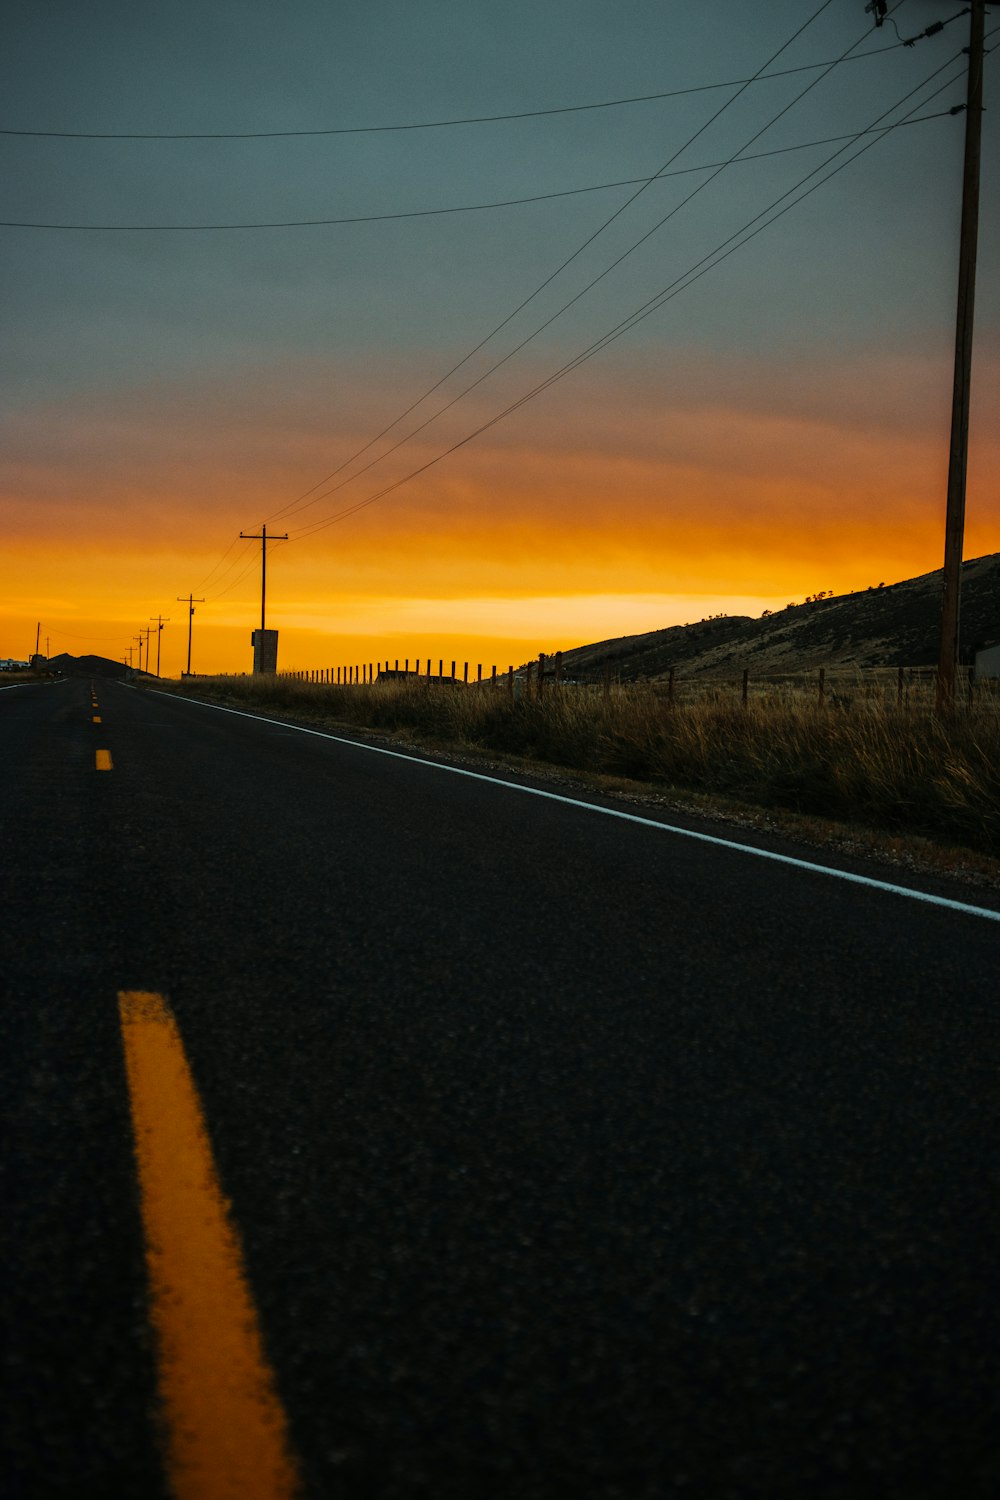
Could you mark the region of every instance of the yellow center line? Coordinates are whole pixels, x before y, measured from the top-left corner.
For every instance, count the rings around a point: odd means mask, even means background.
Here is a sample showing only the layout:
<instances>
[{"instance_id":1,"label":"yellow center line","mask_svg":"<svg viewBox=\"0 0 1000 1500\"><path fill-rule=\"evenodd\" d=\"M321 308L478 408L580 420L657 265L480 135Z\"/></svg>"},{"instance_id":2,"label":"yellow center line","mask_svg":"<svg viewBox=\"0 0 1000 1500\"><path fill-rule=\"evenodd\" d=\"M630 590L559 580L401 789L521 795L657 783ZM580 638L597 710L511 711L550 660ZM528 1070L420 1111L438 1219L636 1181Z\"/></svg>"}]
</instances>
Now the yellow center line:
<instances>
[{"instance_id":1,"label":"yellow center line","mask_svg":"<svg viewBox=\"0 0 1000 1500\"><path fill-rule=\"evenodd\" d=\"M96 769L99 771L109 771L113 769L111 754L109 750L105 749L98 749L96 752Z\"/></svg>"},{"instance_id":2,"label":"yellow center line","mask_svg":"<svg viewBox=\"0 0 1000 1500\"><path fill-rule=\"evenodd\" d=\"M152 1318L158 1349L159 1388L166 1428L170 1477L176 1500L286 1500L298 1493L298 1477L288 1444L286 1419L265 1353L236 1230L228 1216L198 1098L176 1022L165 998L153 992L127 991L118 996L141 1195Z\"/></svg>"},{"instance_id":3,"label":"yellow center line","mask_svg":"<svg viewBox=\"0 0 1000 1500\"><path fill-rule=\"evenodd\" d=\"M94 715L91 722L98 724L102 722L101 716Z\"/></svg>"}]
</instances>

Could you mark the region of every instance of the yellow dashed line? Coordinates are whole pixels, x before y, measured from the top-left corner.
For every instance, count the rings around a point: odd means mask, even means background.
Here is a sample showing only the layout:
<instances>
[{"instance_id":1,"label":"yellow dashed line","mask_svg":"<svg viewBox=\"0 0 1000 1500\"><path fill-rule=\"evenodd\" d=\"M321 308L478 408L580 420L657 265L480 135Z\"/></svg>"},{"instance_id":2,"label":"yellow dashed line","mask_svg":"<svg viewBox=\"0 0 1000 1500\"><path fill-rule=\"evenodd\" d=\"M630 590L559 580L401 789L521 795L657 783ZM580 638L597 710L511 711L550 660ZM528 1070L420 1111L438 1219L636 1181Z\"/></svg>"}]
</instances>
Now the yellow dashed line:
<instances>
[{"instance_id":1,"label":"yellow dashed line","mask_svg":"<svg viewBox=\"0 0 1000 1500\"><path fill-rule=\"evenodd\" d=\"M92 723L98 724L102 722L101 716L94 715L92 719Z\"/></svg>"},{"instance_id":2,"label":"yellow dashed line","mask_svg":"<svg viewBox=\"0 0 1000 1500\"><path fill-rule=\"evenodd\" d=\"M109 771L113 769L111 754L107 749L98 749L96 752L96 769L99 771Z\"/></svg>"},{"instance_id":3,"label":"yellow dashed line","mask_svg":"<svg viewBox=\"0 0 1000 1500\"><path fill-rule=\"evenodd\" d=\"M263 1348L236 1230L228 1216L198 1098L176 1022L166 1000L156 993L129 991L118 995L141 1195L153 1323L158 1345L159 1388L166 1424L170 1478L176 1500L287 1500L298 1492L298 1477L288 1446L285 1416Z\"/></svg>"}]
</instances>

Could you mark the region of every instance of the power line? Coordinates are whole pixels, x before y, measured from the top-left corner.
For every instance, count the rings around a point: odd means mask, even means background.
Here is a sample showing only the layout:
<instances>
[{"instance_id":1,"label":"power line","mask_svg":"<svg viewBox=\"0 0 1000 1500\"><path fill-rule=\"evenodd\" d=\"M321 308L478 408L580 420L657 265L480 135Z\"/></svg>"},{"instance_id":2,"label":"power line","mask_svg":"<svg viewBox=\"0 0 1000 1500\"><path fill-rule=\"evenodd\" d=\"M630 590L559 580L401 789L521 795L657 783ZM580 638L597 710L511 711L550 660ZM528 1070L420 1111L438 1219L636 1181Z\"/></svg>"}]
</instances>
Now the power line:
<instances>
[{"instance_id":1,"label":"power line","mask_svg":"<svg viewBox=\"0 0 1000 1500\"><path fill-rule=\"evenodd\" d=\"M744 150L764 134L838 65L836 61L828 65L826 72L810 82L790 103L784 106L763 126L754 133L733 156L714 170L708 179L697 186L644 234L594 277L579 291L503 356L440 408L360 469L346 477L337 484L311 499L303 497L287 506L277 514L291 514L307 508L366 473L434 422L522 350L591 290L680 211L715 179L726 167L739 158ZM845 58L869 33L868 29L844 51ZM623 207L627 207L640 193L635 193ZM709 120L696 134L700 134L713 120ZM670 160L675 160L679 151Z\"/></svg>"},{"instance_id":2,"label":"power line","mask_svg":"<svg viewBox=\"0 0 1000 1500\"><path fill-rule=\"evenodd\" d=\"M301 540L345 519L406 484L472 441L600 352L748 243L889 134L894 127L890 125L861 147L857 152L782 208L777 207L850 147L843 147L766 208L644 304L581 352L502 410L442 452L381 490L328 517L303 527L292 535L292 541ZM882 118L898 109L914 94L926 87L937 75L956 61L956 54L883 113ZM952 85L959 75L947 80L924 104ZM756 223L767 214L773 214L763 224Z\"/></svg>"},{"instance_id":3,"label":"power line","mask_svg":"<svg viewBox=\"0 0 1000 1500\"><path fill-rule=\"evenodd\" d=\"M250 561L236 577L225 587L212 594L209 602L214 602L230 593L258 566L255 554ZM288 538L273 538L269 537L268 542L273 542L277 548L284 544Z\"/></svg>"},{"instance_id":4,"label":"power line","mask_svg":"<svg viewBox=\"0 0 1000 1500\"><path fill-rule=\"evenodd\" d=\"M776 79L828 66L824 61L776 71L765 75L757 74L748 79L738 79L579 105L550 107L526 111L393 124L271 131L225 132L88 132L1 128L0 136L52 139L145 141L248 140L301 138L429 130L539 118L609 109L659 101ZM851 60L858 61L893 51L918 39L914 38L873 49Z\"/></svg>"},{"instance_id":5,"label":"power line","mask_svg":"<svg viewBox=\"0 0 1000 1500\"><path fill-rule=\"evenodd\" d=\"M244 231L342 226L492 211L633 186L645 186L679 177L843 141L855 140L861 132L849 132L751 154L659 172L645 177L619 180L489 202L384 213L288 221L209 222L182 224L96 224L23 221L0 221L0 227L40 230L99 232L171 232Z\"/></svg>"},{"instance_id":6,"label":"power line","mask_svg":"<svg viewBox=\"0 0 1000 1500\"><path fill-rule=\"evenodd\" d=\"M218 561L209 571L196 587L203 588L213 576L222 566L228 556L239 543L241 538L237 535ZM241 562L246 555L253 549L248 546L241 549L239 554L223 571L220 578L216 582L220 582L223 577Z\"/></svg>"},{"instance_id":7,"label":"power line","mask_svg":"<svg viewBox=\"0 0 1000 1500\"><path fill-rule=\"evenodd\" d=\"M76 640L80 640L88 642L115 642L127 639L132 640L131 634L126 633L108 637L100 635L98 636L82 635L59 628L43 622L49 634Z\"/></svg>"},{"instance_id":8,"label":"power line","mask_svg":"<svg viewBox=\"0 0 1000 1500\"><path fill-rule=\"evenodd\" d=\"M325 496L310 497L361 457L441 387L500 332L577 258L629 207L646 191L656 177L664 173L735 101L818 17L832 1L823 0L819 6L736 93L713 113L666 161L655 176L639 187L551 273L465 355L384 428L324 478L266 519L272 520L308 507ZM440 410L446 410L514 354L517 348ZM440 411L411 432L403 442L422 430L439 415ZM369 464L350 478L355 478L373 466ZM398 441L386 453L394 451L401 445Z\"/></svg>"},{"instance_id":9,"label":"power line","mask_svg":"<svg viewBox=\"0 0 1000 1500\"><path fill-rule=\"evenodd\" d=\"M498 414L477 431L482 431L504 418L603 350L731 256L844 169L891 132L894 126L888 126L858 151L757 227L751 227L827 165L842 153L836 153L774 202L674 281L587 348ZM952 86L962 76L956 73L936 93ZM946 112L951 115L961 113L963 107L959 106ZM307 534L304 529L298 536Z\"/></svg>"}]
</instances>

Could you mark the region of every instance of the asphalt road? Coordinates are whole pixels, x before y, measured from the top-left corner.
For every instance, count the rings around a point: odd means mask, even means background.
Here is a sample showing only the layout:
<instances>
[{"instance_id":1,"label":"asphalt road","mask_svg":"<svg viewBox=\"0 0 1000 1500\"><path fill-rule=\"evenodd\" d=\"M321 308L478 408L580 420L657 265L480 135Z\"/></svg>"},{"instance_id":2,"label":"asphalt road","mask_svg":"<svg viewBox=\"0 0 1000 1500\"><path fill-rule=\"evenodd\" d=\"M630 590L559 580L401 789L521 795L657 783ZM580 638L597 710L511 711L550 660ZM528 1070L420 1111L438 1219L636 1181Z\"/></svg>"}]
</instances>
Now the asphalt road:
<instances>
[{"instance_id":1,"label":"asphalt road","mask_svg":"<svg viewBox=\"0 0 1000 1500\"><path fill-rule=\"evenodd\" d=\"M4 1404L6 1495L166 1496L163 1430L117 994L135 989L167 996L190 1063L307 1496L650 1500L660 1497L995 1497L1000 1490L1000 1316L998 1312L1000 923L723 848L450 772L110 682L66 682L0 691L0 834L3 840Z\"/></svg>"}]
</instances>

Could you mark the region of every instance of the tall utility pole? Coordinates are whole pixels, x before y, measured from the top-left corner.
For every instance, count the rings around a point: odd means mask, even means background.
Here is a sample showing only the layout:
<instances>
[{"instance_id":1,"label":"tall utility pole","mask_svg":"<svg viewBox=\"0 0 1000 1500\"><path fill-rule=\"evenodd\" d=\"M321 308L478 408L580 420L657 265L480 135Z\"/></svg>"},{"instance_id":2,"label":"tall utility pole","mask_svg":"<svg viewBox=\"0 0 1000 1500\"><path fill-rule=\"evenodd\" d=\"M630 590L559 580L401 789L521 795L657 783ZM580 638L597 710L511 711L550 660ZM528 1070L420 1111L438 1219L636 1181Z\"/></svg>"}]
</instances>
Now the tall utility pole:
<instances>
[{"instance_id":1,"label":"tall utility pole","mask_svg":"<svg viewBox=\"0 0 1000 1500\"><path fill-rule=\"evenodd\" d=\"M192 639L192 635L194 608L195 603L205 602L204 598L195 600L193 594L184 599L178 596L177 602L184 602L188 604L189 610L189 624L188 639L187 662L187 675L191 674Z\"/></svg>"},{"instance_id":2,"label":"tall utility pole","mask_svg":"<svg viewBox=\"0 0 1000 1500\"><path fill-rule=\"evenodd\" d=\"M970 0L970 26L964 159L952 413L947 496L940 649L936 697L938 712L953 712L960 633L960 602L968 449L974 304L978 231L983 79L985 0Z\"/></svg>"},{"instance_id":3,"label":"tall utility pole","mask_svg":"<svg viewBox=\"0 0 1000 1500\"><path fill-rule=\"evenodd\" d=\"M141 632L138 636L134 638L137 648L137 666L136 670L141 671L142 669L142 635Z\"/></svg>"},{"instance_id":4,"label":"tall utility pole","mask_svg":"<svg viewBox=\"0 0 1000 1500\"><path fill-rule=\"evenodd\" d=\"M262 580L261 603L261 631L265 629L266 576L266 548L268 541L277 541L288 540L287 534L276 536L268 537L265 523L260 534L252 534L240 533L240 539L260 540L262 544Z\"/></svg>"},{"instance_id":5,"label":"tall utility pole","mask_svg":"<svg viewBox=\"0 0 1000 1500\"><path fill-rule=\"evenodd\" d=\"M151 627L148 626L140 630L140 636L144 636L145 640L145 670L148 675L149 668L149 638L152 632ZM140 666L141 664L141 652L140 654Z\"/></svg>"},{"instance_id":6,"label":"tall utility pole","mask_svg":"<svg viewBox=\"0 0 1000 1500\"><path fill-rule=\"evenodd\" d=\"M157 663L156 676L160 677L160 658L161 640L163 625L169 622L169 617L163 617L159 615L156 617L149 617L157 626L157 636L158 640L157 653ZM147 667L148 665L148 649L147 651Z\"/></svg>"}]
</instances>

